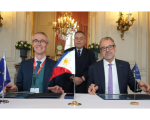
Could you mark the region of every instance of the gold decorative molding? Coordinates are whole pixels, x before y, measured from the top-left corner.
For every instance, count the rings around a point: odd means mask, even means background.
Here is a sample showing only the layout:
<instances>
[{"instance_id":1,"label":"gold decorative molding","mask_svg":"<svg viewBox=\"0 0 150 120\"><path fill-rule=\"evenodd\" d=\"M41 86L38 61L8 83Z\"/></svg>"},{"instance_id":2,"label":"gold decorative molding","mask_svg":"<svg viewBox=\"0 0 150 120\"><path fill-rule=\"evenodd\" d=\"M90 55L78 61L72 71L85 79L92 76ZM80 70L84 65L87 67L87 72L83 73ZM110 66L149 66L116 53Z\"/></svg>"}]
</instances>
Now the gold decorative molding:
<instances>
[{"instance_id":1,"label":"gold decorative molding","mask_svg":"<svg viewBox=\"0 0 150 120\"><path fill-rule=\"evenodd\" d=\"M26 37L27 25L27 12L25 12L25 40L26 42Z\"/></svg>"},{"instance_id":2,"label":"gold decorative molding","mask_svg":"<svg viewBox=\"0 0 150 120\"><path fill-rule=\"evenodd\" d=\"M31 42L31 46L33 44L32 39L34 32L33 30L34 26L34 12L32 12L32 31L31 35L32 33ZM31 58L33 58L34 57L33 48L32 46L31 53Z\"/></svg>"},{"instance_id":3,"label":"gold decorative molding","mask_svg":"<svg viewBox=\"0 0 150 120\"><path fill-rule=\"evenodd\" d=\"M96 43L97 35L97 31L96 33L97 29L97 12L89 12L88 15L88 41L87 45L88 45L94 42ZM94 29L94 33L93 31Z\"/></svg>"},{"instance_id":4,"label":"gold decorative molding","mask_svg":"<svg viewBox=\"0 0 150 120\"><path fill-rule=\"evenodd\" d=\"M88 12L88 34L87 47L90 43L90 29L91 25L90 27L91 19L91 14L92 13Z\"/></svg>"},{"instance_id":5,"label":"gold decorative molding","mask_svg":"<svg viewBox=\"0 0 150 120\"><path fill-rule=\"evenodd\" d=\"M149 10L148 14L149 20L148 24L149 23L148 27L149 33L149 38L148 39L149 43L148 41L149 46L149 50L148 55L149 53L149 60L148 58L149 63L148 61L149 65L148 73L150 73L150 12ZM150 74L149 74L148 78L149 76L149 86L150 84Z\"/></svg>"},{"instance_id":6,"label":"gold decorative molding","mask_svg":"<svg viewBox=\"0 0 150 120\"><path fill-rule=\"evenodd\" d=\"M95 14L95 43L97 43L97 40L96 42L97 38L97 11Z\"/></svg>"},{"instance_id":7,"label":"gold decorative molding","mask_svg":"<svg viewBox=\"0 0 150 120\"><path fill-rule=\"evenodd\" d=\"M96 16L96 12L91 12L92 17L95 17Z\"/></svg>"}]
</instances>

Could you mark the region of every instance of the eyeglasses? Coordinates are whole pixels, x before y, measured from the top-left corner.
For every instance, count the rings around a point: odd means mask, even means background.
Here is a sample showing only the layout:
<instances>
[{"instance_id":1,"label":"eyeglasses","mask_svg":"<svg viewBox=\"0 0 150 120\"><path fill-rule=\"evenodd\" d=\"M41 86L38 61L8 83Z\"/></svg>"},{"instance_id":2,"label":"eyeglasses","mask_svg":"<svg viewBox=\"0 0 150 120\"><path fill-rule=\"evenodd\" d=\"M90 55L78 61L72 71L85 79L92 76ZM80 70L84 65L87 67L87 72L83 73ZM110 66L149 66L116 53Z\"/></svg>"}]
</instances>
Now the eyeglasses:
<instances>
[{"instance_id":1,"label":"eyeglasses","mask_svg":"<svg viewBox=\"0 0 150 120\"><path fill-rule=\"evenodd\" d=\"M35 40L32 41L36 44L38 44L40 42L42 44L46 44L48 42L42 39L42 40L33 39Z\"/></svg>"},{"instance_id":2,"label":"eyeglasses","mask_svg":"<svg viewBox=\"0 0 150 120\"><path fill-rule=\"evenodd\" d=\"M80 40L78 39L82 40L86 38L81 37L75 37L75 40Z\"/></svg>"},{"instance_id":3,"label":"eyeglasses","mask_svg":"<svg viewBox=\"0 0 150 120\"><path fill-rule=\"evenodd\" d=\"M112 50L113 49L115 45L110 45L106 47L101 47L100 50L102 51L106 51L108 47L109 50Z\"/></svg>"}]
</instances>

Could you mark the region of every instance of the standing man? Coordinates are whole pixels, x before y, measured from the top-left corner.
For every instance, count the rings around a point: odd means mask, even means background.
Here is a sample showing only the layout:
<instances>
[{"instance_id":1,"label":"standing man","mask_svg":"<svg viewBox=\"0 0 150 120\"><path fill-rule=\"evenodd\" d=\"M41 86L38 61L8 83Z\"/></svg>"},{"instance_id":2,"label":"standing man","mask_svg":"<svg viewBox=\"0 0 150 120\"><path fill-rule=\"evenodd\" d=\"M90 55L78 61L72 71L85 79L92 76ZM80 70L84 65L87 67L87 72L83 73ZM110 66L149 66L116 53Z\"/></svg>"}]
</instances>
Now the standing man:
<instances>
[{"instance_id":1,"label":"standing man","mask_svg":"<svg viewBox=\"0 0 150 120\"><path fill-rule=\"evenodd\" d=\"M75 34L74 39L74 43L75 47L70 48L65 51L65 52L75 50L75 78L74 80L74 75L67 73L64 74L64 87L63 87L65 92L68 93L73 93L74 91L74 81L75 83L76 88L76 93L87 93L87 88L88 72L89 67L92 63L96 62L94 53L91 50L84 48L84 46L86 42L85 36L84 32L80 31L77 31Z\"/></svg>"},{"instance_id":2,"label":"standing man","mask_svg":"<svg viewBox=\"0 0 150 120\"><path fill-rule=\"evenodd\" d=\"M104 58L100 61L90 66L89 71L89 76L88 87L89 85L88 92L90 94L95 94L95 92L102 94L127 94L127 86L134 92L140 91L142 90L150 94L150 87L148 84L141 81L139 83L135 81L135 79L132 72L131 71L129 63L121 60L115 59L116 46L113 39L110 37L104 37L106 38L102 38L99 45L100 45L100 52L103 57ZM138 91L135 91L135 83L136 85L136 90Z\"/></svg>"},{"instance_id":3,"label":"standing man","mask_svg":"<svg viewBox=\"0 0 150 120\"><path fill-rule=\"evenodd\" d=\"M15 85L7 84L9 85L5 86L4 92L15 91L29 91L31 92L36 91L36 93L44 93L49 92L49 90L56 93L64 93L64 92L60 86L62 86L62 81L60 76L59 76L55 78L51 81L49 83L49 80L52 74L53 69L55 65L55 62L46 57L46 50L48 47L49 40L46 34L42 32L38 32L34 34L33 39L33 46L35 53L35 57L32 59L31 59L21 62L18 72L17 80Z\"/></svg>"}]
</instances>

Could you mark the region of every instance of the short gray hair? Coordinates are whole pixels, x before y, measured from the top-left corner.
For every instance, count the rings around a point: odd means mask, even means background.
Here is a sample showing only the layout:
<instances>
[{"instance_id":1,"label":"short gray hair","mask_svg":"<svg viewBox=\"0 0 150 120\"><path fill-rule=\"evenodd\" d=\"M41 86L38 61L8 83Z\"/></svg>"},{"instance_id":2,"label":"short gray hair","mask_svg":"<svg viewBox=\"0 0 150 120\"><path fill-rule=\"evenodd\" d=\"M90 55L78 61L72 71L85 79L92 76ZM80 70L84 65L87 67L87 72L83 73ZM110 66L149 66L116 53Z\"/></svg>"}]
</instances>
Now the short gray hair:
<instances>
[{"instance_id":1,"label":"short gray hair","mask_svg":"<svg viewBox=\"0 0 150 120\"><path fill-rule=\"evenodd\" d=\"M107 40L111 40L114 44L115 46L115 44L114 40L110 37L105 37L101 39L99 43L99 47L100 46L102 41Z\"/></svg>"},{"instance_id":2,"label":"short gray hair","mask_svg":"<svg viewBox=\"0 0 150 120\"><path fill-rule=\"evenodd\" d=\"M47 43L49 43L49 39L47 35L43 32L38 32L34 34L33 37L37 34L39 34L44 35L47 39ZM33 41L33 38L32 39Z\"/></svg>"}]
</instances>

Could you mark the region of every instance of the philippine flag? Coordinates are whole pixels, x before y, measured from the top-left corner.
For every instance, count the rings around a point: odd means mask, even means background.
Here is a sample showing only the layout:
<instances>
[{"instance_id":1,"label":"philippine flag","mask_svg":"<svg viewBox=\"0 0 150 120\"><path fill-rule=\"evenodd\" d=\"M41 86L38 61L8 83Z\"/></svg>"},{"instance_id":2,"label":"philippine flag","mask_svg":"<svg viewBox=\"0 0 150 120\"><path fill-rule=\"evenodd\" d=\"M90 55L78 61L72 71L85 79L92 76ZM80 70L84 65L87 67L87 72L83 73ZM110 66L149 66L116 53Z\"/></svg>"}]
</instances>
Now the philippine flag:
<instances>
[{"instance_id":1,"label":"philippine flag","mask_svg":"<svg viewBox=\"0 0 150 120\"><path fill-rule=\"evenodd\" d=\"M50 81L55 77L64 73L68 73L75 74L75 50L71 51L69 51L65 53L63 54L65 55L62 55L56 64L53 70L52 77L51 75Z\"/></svg>"}]
</instances>

